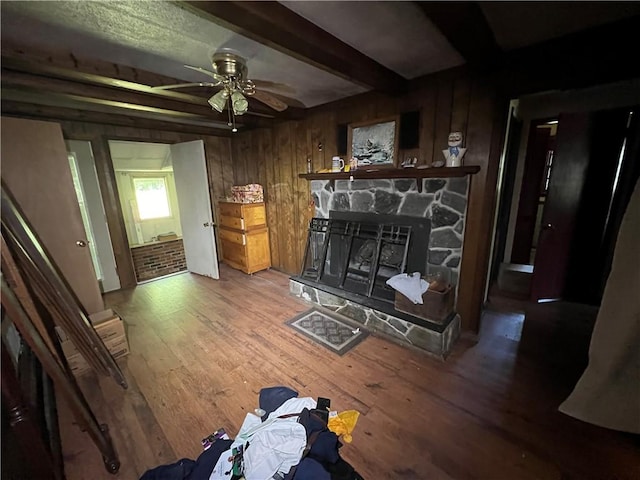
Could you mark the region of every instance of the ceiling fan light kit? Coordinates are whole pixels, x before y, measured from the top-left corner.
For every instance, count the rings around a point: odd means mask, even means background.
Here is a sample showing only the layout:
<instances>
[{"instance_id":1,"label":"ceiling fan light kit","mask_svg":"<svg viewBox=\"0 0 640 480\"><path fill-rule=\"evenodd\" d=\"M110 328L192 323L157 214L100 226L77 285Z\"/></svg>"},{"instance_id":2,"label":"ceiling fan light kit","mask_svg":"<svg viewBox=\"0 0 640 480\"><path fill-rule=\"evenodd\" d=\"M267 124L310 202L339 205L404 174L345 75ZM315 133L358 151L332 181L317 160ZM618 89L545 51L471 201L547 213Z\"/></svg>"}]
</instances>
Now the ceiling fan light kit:
<instances>
[{"instance_id":1,"label":"ceiling fan light kit","mask_svg":"<svg viewBox=\"0 0 640 480\"><path fill-rule=\"evenodd\" d=\"M209 105L215 110L222 113L226 104L229 95L226 89L218 92L214 95L208 100Z\"/></svg>"},{"instance_id":2,"label":"ceiling fan light kit","mask_svg":"<svg viewBox=\"0 0 640 480\"><path fill-rule=\"evenodd\" d=\"M247 112L248 108L248 102L246 98L245 98L240 91L236 90L231 95L231 102L233 110L235 115L242 115Z\"/></svg>"},{"instance_id":3,"label":"ceiling fan light kit","mask_svg":"<svg viewBox=\"0 0 640 480\"><path fill-rule=\"evenodd\" d=\"M284 111L288 105L277 98L262 90L257 91L255 83L247 78L248 72L245 59L236 52L229 49L223 49L214 53L211 60L213 71L209 71L200 67L185 65L187 68L212 77L216 82L187 83L154 87L158 89L168 89L183 88L195 86L216 87L221 87L220 91L208 99L208 103L215 111L223 113L226 107L228 111L228 125L232 128L232 132L236 132L235 117L247 113L249 106L248 97L252 97L278 111ZM262 82L276 86L272 82Z\"/></svg>"}]
</instances>

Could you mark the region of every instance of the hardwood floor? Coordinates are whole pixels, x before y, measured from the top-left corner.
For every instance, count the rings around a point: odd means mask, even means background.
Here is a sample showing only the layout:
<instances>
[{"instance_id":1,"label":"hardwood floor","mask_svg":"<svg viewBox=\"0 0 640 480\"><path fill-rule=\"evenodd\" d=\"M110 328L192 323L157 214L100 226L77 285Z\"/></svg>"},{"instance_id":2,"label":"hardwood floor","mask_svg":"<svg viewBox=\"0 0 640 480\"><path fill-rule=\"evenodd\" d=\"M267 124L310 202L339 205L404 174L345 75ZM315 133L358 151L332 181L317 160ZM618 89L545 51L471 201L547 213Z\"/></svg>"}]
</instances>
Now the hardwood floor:
<instances>
[{"instance_id":1,"label":"hardwood floor","mask_svg":"<svg viewBox=\"0 0 640 480\"><path fill-rule=\"evenodd\" d=\"M591 426L557 412L557 406L568 395L586 363L589 334L595 313L594 309L564 304L528 305L524 313L514 312L523 306L515 301L497 301L485 312L479 341L462 337L445 363L425 354L372 336L341 357L305 339L283 323L309 306L288 294L288 277L272 270L249 276L222 266L219 282L190 274L178 275L106 296L107 303L119 312L126 322L131 354L120 362L131 387L124 392L113 380L89 374L80 383L100 421L108 424L123 466L115 477L106 473L98 450L73 423L64 404L59 405L67 479L138 479L145 470L186 457L195 459L201 451L200 439L220 427L235 435L246 413L256 408L261 387L285 384L299 391L301 396L330 397L336 410L356 409L362 412L351 443L342 447L342 454L367 480L402 479L640 479L640 444L638 437Z\"/></svg>"}]
</instances>

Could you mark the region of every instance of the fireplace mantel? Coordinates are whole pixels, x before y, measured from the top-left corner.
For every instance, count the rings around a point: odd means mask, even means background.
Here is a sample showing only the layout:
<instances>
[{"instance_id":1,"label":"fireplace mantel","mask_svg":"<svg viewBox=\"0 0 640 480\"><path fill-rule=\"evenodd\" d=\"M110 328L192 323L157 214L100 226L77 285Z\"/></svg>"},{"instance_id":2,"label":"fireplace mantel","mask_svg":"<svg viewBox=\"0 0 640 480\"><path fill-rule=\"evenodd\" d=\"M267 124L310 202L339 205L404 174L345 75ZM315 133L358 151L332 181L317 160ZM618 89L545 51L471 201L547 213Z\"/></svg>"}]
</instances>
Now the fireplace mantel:
<instances>
[{"instance_id":1,"label":"fireplace mantel","mask_svg":"<svg viewBox=\"0 0 640 480\"><path fill-rule=\"evenodd\" d=\"M340 180L381 179L388 179L411 178L421 179L426 178L438 178L461 177L478 173L481 166L471 165L471 166L430 168L376 169L361 169L351 172L321 173L303 173L299 174L299 178L304 178L310 180ZM422 186L422 182L417 181L418 192L421 192Z\"/></svg>"}]
</instances>

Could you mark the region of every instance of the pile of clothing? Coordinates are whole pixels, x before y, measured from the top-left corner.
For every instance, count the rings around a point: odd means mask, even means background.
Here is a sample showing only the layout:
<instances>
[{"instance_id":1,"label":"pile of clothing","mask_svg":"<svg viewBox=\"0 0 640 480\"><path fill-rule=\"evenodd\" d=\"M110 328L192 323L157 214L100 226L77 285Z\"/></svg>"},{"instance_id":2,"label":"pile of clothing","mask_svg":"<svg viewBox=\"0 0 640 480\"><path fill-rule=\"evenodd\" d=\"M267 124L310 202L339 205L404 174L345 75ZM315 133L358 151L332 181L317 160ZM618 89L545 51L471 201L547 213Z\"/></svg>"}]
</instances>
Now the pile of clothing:
<instances>
[{"instance_id":1,"label":"pile of clothing","mask_svg":"<svg viewBox=\"0 0 640 480\"><path fill-rule=\"evenodd\" d=\"M298 393L287 387L271 387L260 390L259 403L262 417L248 413L235 440L217 439L195 460L183 459L173 464L158 467L145 473L140 480L354 480L362 480L361 476L346 462L340 457L339 449L342 445L334 430L343 435L344 441L350 441L350 434L357 419L357 412L350 412L342 417L335 415L328 421L327 411L316 410L317 402L310 397L298 398Z\"/></svg>"}]
</instances>

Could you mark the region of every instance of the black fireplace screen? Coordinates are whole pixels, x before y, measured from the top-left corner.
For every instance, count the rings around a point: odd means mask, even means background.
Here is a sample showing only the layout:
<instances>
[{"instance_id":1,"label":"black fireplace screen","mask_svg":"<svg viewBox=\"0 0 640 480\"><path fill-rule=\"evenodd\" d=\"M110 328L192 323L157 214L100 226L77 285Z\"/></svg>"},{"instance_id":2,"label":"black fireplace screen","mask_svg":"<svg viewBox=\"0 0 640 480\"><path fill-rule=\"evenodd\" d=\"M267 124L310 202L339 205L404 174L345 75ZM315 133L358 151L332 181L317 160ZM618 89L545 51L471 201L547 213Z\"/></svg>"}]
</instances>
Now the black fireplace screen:
<instances>
[{"instance_id":1,"label":"black fireplace screen","mask_svg":"<svg viewBox=\"0 0 640 480\"><path fill-rule=\"evenodd\" d=\"M392 300L394 291L385 284L386 280L399 273L405 272L412 231L412 226L340 219L330 219L314 218L310 223L309 231L301 277L322 284L358 294L383 300Z\"/></svg>"}]
</instances>

